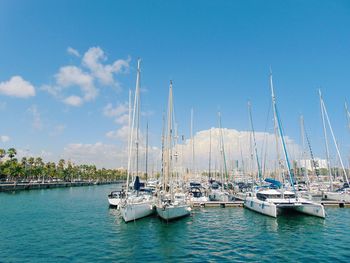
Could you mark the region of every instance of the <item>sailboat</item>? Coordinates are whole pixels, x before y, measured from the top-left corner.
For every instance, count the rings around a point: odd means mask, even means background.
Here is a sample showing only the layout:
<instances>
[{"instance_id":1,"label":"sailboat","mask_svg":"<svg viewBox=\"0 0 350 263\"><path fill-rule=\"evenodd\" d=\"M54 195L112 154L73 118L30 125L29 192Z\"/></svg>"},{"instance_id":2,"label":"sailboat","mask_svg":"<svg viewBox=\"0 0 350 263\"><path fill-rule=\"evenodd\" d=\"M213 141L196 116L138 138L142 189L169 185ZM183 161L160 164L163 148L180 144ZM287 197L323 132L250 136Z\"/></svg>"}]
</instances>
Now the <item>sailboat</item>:
<instances>
[{"instance_id":1,"label":"sailboat","mask_svg":"<svg viewBox=\"0 0 350 263\"><path fill-rule=\"evenodd\" d=\"M340 152L331 124L329 118L327 110L322 96L321 91L319 91L320 100L322 117L326 147L328 172L329 172L330 186L330 191L324 192L324 198L331 200L350 202L350 195L349 182L347 174ZM330 159L329 154L329 149L328 145L326 128L325 119L327 120L327 123L332 136L332 137L336 150L341 166L343 172L344 180L345 178L345 183L342 188L341 188L333 192L333 177L331 173ZM348 118L348 113L347 106L345 106L347 115Z\"/></svg>"},{"instance_id":2,"label":"sailboat","mask_svg":"<svg viewBox=\"0 0 350 263\"><path fill-rule=\"evenodd\" d=\"M228 183L228 173L226 161L226 157L224 145L223 131L221 121L221 112L218 112L219 132L219 149L222 163L221 166L221 173L220 171L221 177L221 186L216 189L215 190L212 184L212 189L210 194L209 195L209 200L212 201L228 202L229 201L233 198L226 190L225 192L225 182L228 187L227 181Z\"/></svg>"},{"instance_id":3,"label":"sailboat","mask_svg":"<svg viewBox=\"0 0 350 263\"><path fill-rule=\"evenodd\" d=\"M136 88L135 93L133 115L132 122L129 141L130 142L128 158L128 173L127 177L125 198L122 202L120 206L121 214L125 222L133 221L150 215L154 213L154 196L150 193L141 191L141 185L139 179L139 135L140 109L140 69L141 59L138 60L137 73ZM135 147L136 162L135 173L136 174L133 186L133 191L130 191L129 186L129 182L132 175L131 170L131 161L133 157L134 151L133 151Z\"/></svg>"},{"instance_id":4,"label":"sailboat","mask_svg":"<svg viewBox=\"0 0 350 263\"><path fill-rule=\"evenodd\" d=\"M271 189L261 188L250 194L246 197L244 204L245 208L249 209L268 216L275 217L289 210L293 210L302 213L318 217L325 218L325 211L323 205L304 199L297 197L296 190L294 184L294 175L291 169L288 153L287 151L280 119L278 114L272 79L272 74L270 74L270 84L275 123L277 124L279 136L283 151L287 168L290 183L292 191L288 190L282 186L280 189Z\"/></svg>"},{"instance_id":5,"label":"sailboat","mask_svg":"<svg viewBox=\"0 0 350 263\"><path fill-rule=\"evenodd\" d=\"M163 181L162 190L158 193L159 198L157 203L156 208L157 213L161 219L168 221L190 215L191 209L187 202L186 196L181 188L177 187L174 180L172 172L172 163L173 155L172 157L173 141L173 119L174 115L173 110L173 101L172 82L170 82L169 91L168 107L167 120L167 131L165 143L165 148L163 156Z\"/></svg>"}]
</instances>

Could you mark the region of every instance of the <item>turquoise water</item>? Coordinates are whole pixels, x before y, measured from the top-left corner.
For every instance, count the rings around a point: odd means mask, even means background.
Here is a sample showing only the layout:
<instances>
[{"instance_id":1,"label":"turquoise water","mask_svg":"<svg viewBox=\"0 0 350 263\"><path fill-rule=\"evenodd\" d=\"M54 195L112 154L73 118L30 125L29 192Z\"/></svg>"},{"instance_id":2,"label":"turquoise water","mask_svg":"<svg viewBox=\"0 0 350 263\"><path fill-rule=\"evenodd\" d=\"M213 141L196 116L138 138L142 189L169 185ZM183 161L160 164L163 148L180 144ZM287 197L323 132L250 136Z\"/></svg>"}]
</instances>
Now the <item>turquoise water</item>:
<instances>
[{"instance_id":1,"label":"turquoise water","mask_svg":"<svg viewBox=\"0 0 350 263\"><path fill-rule=\"evenodd\" d=\"M41 190L12 193L0 193L0 262L156 262L230 262L234 261L269 262L309 262L313 260L319 262L349 262L350 226L350 208L326 208L328 216L325 220L306 216L286 215L277 219L267 217L242 208L205 208L194 210L192 216L168 224L159 220L156 216L125 224L119 216L117 210L108 208L107 194L116 186L106 185L74 188Z\"/></svg>"}]
</instances>

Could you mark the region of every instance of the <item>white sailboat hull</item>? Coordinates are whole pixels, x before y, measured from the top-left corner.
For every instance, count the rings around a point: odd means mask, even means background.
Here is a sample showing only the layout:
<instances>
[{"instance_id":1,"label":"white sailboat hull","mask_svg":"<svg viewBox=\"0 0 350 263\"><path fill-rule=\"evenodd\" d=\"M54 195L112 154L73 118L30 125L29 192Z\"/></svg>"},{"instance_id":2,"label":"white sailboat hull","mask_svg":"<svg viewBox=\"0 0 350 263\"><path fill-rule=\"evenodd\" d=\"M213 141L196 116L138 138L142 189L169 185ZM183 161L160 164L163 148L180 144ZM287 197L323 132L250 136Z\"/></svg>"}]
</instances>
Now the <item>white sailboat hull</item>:
<instances>
[{"instance_id":1,"label":"white sailboat hull","mask_svg":"<svg viewBox=\"0 0 350 263\"><path fill-rule=\"evenodd\" d=\"M301 205L296 205L292 208L296 211L309 215L318 217L325 218L325 213L324 206L320 204L314 203L301 203Z\"/></svg>"},{"instance_id":2,"label":"white sailboat hull","mask_svg":"<svg viewBox=\"0 0 350 263\"><path fill-rule=\"evenodd\" d=\"M293 210L301 213L318 217L325 218L325 211L323 205L311 202L306 200L302 200L289 202L281 202L277 203L265 201L260 200L254 197L247 197L244 203L244 206L249 209L262 214L270 216L275 218L287 210Z\"/></svg>"},{"instance_id":3,"label":"white sailboat hull","mask_svg":"<svg viewBox=\"0 0 350 263\"><path fill-rule=\"evenodd\" d=\"M172 220L190 215L191 209L188 205L173 205L169 206L164 206L166 207L161 206L157 206L156 211L157 209L157 213L162 219L167 221Z\"/></svg>"},{"instance_id":4,"label":"white sailboat hull","mask_svg":"<svg viewBox=\"0 0 350 263\"><path fill-rule=\"evenodd\" d=\"M324 195L325 199L338 201L345 202L350 202L350 193L346 192L325 192Z\"/></svg>"},{"instance_id":5,"label":"white sailboat hull","mask_svg":"<svg viewBox=\"0 0 350 263\"><path fill-rule=\"evenodd\" d=\"M154 212L154 205L153 200L148 200L144 201L135 203L127 203L120 207L121 214L125 222L128 222L136 220L152 215Z\"/></svg>"},{"instance_id":6,"label":"white sailboat hull","mask_svg":"<svg viewBox=\"0 0 350 263\"><path fill-rule=\"evenodd\" d=\"M244 206L244 207L259 213L270 216L276 218L277 216L277 207L274 203L266 202L262 201L252 197L248 197L245 199Z\"/></svg>"}]
</instances>

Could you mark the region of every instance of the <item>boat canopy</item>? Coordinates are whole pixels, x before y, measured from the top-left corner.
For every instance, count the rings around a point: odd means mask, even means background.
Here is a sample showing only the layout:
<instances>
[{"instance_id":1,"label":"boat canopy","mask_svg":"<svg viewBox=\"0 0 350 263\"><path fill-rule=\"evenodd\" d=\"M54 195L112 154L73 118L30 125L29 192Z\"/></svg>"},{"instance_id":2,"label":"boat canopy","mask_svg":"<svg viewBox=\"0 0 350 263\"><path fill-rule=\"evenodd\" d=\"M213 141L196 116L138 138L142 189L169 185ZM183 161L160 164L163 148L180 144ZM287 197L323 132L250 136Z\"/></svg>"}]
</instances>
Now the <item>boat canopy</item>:
<instances>
[{"instance_id":1,"label":"boat canopy","mask_svg":"<svg viewBox=\"0 0 350 263\"><path fill-rule=\"evenodd\" d=\"M278 181L271 178L267 178L266 177L265 182L272 184L272 185L278 187L276 188L280 188L282 187L282 183Z\"/></svg>"}]
</instances>

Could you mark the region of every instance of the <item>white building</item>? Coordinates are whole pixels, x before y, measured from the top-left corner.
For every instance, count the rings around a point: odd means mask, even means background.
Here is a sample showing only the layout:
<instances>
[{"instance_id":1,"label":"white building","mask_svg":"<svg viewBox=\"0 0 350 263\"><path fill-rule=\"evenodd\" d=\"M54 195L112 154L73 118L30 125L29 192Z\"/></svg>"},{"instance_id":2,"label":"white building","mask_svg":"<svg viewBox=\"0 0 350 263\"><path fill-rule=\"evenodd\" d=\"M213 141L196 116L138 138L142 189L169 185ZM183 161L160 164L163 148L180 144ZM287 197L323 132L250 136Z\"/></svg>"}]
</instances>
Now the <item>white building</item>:
<instances>
[{"instance_id":1,"label":"white building","mask_svg":"<svg viewBox=\"0 0 350 263\"><path fill-rule=\"evenodd\" d=\"M310 159L305 159L298 161L298 165L303 168L306 168L308 170L312 170L313 168L312 160ZM319 169L323 168L327 169L327 160L325 159L315 158L315 160L316 164Z\"/></svg>"}]
</instances>

